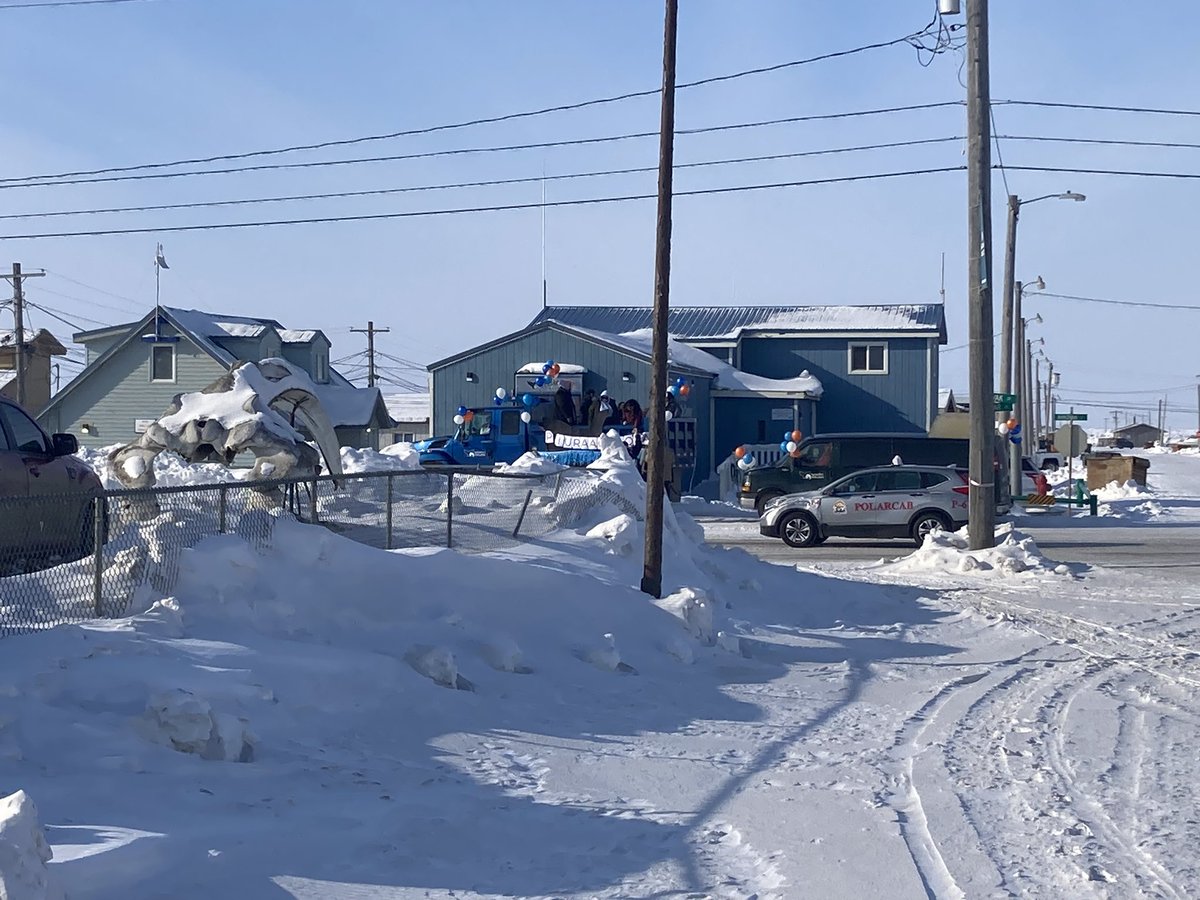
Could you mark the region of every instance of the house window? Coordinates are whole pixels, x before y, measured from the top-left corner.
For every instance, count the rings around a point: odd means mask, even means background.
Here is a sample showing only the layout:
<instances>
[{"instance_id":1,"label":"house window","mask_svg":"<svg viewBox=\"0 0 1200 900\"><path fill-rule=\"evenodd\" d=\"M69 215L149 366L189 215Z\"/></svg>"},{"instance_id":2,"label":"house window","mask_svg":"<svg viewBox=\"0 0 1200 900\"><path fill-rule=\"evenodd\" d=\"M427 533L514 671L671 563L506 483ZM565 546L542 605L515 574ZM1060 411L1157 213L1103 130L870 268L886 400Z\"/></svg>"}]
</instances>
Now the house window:
<instances>
[{"instance_id":1,"label":"house window","mask_svg":"<svg viewBox=\"0 0 1200 900\"><path fill-rule=\"evenodd\" d=\"M151 349L150 378L151 382L175 382L175 347L171 345L153 345Z\"/></svg>"},{"instance_id":2,"label":"house window","mask_svg":"<svg viewBox=\"0 0 1200 900\"><path fill-rule=\"evenodd\" d=\"M888 374L888 345L884 343L851 343L849 347L849 361L848 370L849 374Z\"/></svg>"},{"instance_id":3,"label":"house window","mask_svg":"<svg viewBox=\"0 0 1200 900\"><path fill-rule=\"evenodd\" d=\"M317 355L315 360L314 371L314 381L317 383L326 383L328 380L328 359L323 355Z\"/></svg>"}]
</instances>

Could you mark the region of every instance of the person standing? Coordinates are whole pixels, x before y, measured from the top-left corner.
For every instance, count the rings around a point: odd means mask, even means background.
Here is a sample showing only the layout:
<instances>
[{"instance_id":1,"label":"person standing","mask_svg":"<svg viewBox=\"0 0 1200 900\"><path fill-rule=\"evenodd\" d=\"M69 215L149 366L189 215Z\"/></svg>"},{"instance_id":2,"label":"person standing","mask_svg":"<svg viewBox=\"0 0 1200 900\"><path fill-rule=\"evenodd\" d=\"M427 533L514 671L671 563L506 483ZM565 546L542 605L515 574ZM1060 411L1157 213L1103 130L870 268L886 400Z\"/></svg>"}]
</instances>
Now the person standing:
<instances>
[{"instance_id":1,"label":"person standing","mask_svg":"<svg viewBox=\"0 0 1200 900\"><path fill-rule=\"evenodd\" d=\"M554 400L556 417L561 423L574 427L577 423L575 404L571 393L572 383L568 380L562 380L555 393Z\"/></svg>"}]
</instances>

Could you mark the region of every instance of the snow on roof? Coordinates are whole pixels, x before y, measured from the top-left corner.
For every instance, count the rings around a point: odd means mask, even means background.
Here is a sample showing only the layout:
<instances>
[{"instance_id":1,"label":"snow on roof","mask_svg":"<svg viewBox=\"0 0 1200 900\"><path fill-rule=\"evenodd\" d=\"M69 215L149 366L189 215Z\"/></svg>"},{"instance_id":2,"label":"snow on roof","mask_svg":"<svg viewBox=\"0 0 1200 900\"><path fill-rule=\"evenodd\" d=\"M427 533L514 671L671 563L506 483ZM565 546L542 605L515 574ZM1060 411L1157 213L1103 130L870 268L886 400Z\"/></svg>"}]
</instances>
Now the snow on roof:
<instances>
[{"instance_id":1,"label":"snow on roof","mask_svg":"<svg viewBox=\"0 0 1200 900\"><path fill-rule=\"evenodd\" d=\"M670 363L710 373L714 376L713 391L743 391L757 393L805 393L819 398L824 391L820 381L805 370L796 377L788 379L774 379L743 372L724 362L705 351L686 344L672 336L668 342L668 358ZM619 334L608 334L581 328L574 329L602 340L624 346L645 355L649 355L652 347L652 329L645 329Z\"/></svg>"},{"instance_id":2,"label":"snow on roof","mask_svg":"<svg viewBox=\"0 0 1200 900\"><path fill-rule=\"evenodd\" d=\"M0 370L0 388L2 388L15 380L16 376L15 370Z\"/></svg>"},{"instance_id":3,"label":"snow on roof","mask_svg":"<svg viewBox=\"0 0 1200 900\"><path fill-rule=\"evenodd\" d=\"M384 395L384 401L390 416L398 422L422 422L430 420L430 396L426 393L400 393Z\"/></svg>"},{"instance_id":4,"label":"snow on roof","mask_svg":"<svg viewBox=\"0 0 1200 900\"><path fill-rule=\"evenodd\" d=\"M259 337L266 331L266 325L236 322L214 321L214 325L218 328L219 332L208 335L218 337L224 336L233 337Z\"/></svg>"},{"instance_id":5,"label":"snow on roof","mask_svg":"<svg viewBox=\"0 0 1200 900\"><path fill-rule=\"evenodd\" d=\"M944 337L944 310L940 304L892 304L888 305L702 307L674 307L669 312L669 331L675 337L684 340L736 340L744 331L751 330L810 332L838 332L842 331L885 332L906 331L935 332ZM556 306L542 310L532 324L551 319L570 326L611 333L627 333L651 327L652 309L646 307L583 306Z\"/></svg>"},{"instance_id":6,"label":"snow on roof","mask_svg":"<svg viewBox=\"0 0 1200 900\"><path fill-rule=\"evenodd\" d=\"M378 388L362 388L328 384L315 384L311 390L316 396L335 427L364 427L370 423L380 392Z\"/></svg>"},{"instance_id":7,"label":"snow on roof","mask_svg":"<svg viewBox=\"0 0 1200 900\"><path fill-rule=\"evenodd\" d=\"M281 338L284 343L291 343L300 344L312 342L320 332L316 330L307 330L281 329L279 332Z\"/></svg>"}]
</instances>

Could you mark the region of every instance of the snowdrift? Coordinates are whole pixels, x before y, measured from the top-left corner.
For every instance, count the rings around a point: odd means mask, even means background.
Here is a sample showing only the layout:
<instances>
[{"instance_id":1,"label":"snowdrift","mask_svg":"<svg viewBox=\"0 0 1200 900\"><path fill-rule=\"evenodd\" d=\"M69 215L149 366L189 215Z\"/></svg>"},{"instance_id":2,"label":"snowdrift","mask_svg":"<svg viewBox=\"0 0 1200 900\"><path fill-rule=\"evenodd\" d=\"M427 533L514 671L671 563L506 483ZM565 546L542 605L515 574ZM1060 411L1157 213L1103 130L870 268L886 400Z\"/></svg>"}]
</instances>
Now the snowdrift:
<instances>
[{"instance_id":1,"label":"snowdrift","mask_svg":"<svg viewBox=\"0 0 1200 900\"><path fill-rule=\"evenodd\" d=\"M908 556L885 564L890 571L908 573L928 572L934 573L978 574L984 576L1013 576L1025 574L1070 574L1067 567L1045 557L1032 537L1013 529L1012 525L1004 525L997 528L996 534L997 540L996 546L981 550L969 551L966 527L956 532L936 531L927 536L921 547Z\"/></svg>"}]
</instances>

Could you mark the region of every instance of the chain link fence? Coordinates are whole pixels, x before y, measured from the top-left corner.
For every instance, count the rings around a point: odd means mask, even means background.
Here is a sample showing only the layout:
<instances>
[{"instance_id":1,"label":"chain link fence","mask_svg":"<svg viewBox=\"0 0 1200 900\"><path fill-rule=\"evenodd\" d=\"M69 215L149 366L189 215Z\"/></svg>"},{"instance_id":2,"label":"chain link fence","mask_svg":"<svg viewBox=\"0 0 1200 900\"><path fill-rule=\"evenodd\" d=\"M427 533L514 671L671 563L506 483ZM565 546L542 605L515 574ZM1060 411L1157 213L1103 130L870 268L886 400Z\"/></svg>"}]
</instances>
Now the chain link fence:
<instances>
[{"instance_id":1,"label":"chain link fence","mask_svg":"<svg viewBox=\"0 0 1200 900\"><path fill-rule=\"evenodd\" d=\"M137 490L113 490L87 496L79 494L0 499L0 637L98 617L117 617L138 610L174 589L181 553L213 535L233 534L260 548L269 543L275 521L281 517L321 526L352 540L383 549L445 547L468 552L497 551L562 528L584 527L610 515L625 514L641 520L642 512L624 496L602 484L596 473L577 469L550 476L526 476L449 469L376 473L268 481L247 481Z\"/></svg>"}]
</instances>

